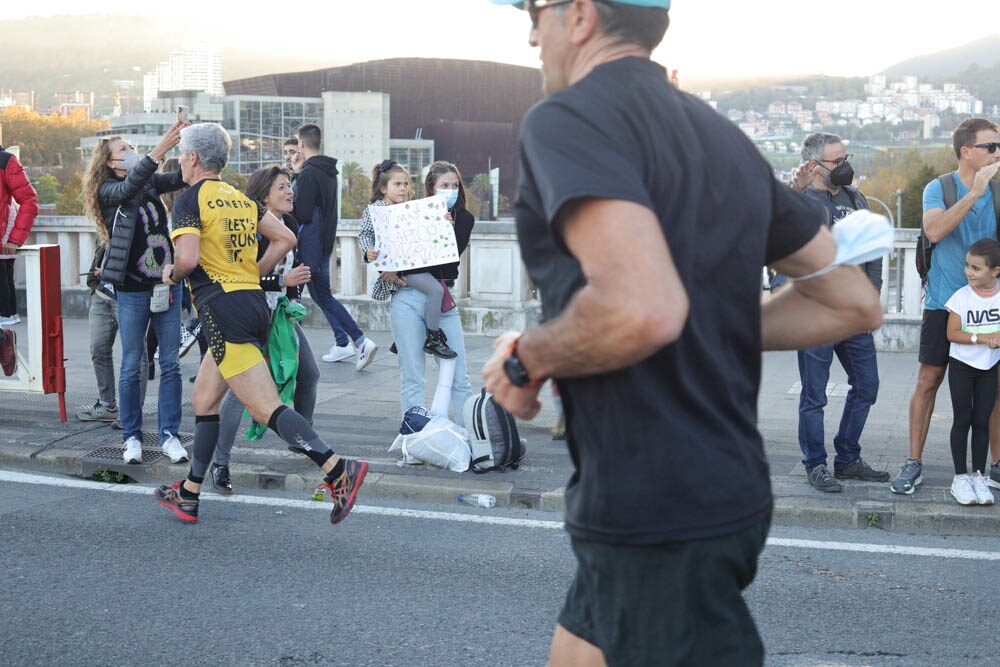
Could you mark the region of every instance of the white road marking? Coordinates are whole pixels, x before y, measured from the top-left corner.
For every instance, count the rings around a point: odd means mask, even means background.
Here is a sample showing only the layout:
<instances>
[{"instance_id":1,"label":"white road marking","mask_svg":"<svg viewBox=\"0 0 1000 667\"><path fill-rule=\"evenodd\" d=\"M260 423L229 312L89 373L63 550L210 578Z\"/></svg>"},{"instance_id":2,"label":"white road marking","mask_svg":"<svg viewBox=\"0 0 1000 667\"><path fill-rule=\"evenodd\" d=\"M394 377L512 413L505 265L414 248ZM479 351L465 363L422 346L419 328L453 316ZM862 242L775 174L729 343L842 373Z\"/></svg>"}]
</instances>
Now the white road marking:
<instances>
[{"instance_id":1,"label":"white road marking","mask_svg":"<svg viewBox=\"0 0 1000 667\"><path fill-rule=\"evenodd\" d=\"M767 547L786 547L808 549L831 550L871 553L937 557L944 558L982 560L1000 560L1000 553L957 549L952 549L869 544L862 543L828 542L780 538L771 538L767 539Z\"/></svg>"},{"instance_id":2,"label":"white road marking","mask_svg":"<svg viewBox=\"0 0 1000 667\"><path fill-rule=\"evenodd\" d=\"M766 546L822 550L840 551L958 559L1000 561L1000 553L968 550L843 542L830 542L769 537ZM356 505L352 512L362 514L509 526L561 530L564 526L562 521L548 521L491 516L479 514L451 513L364 505ZM151 489L147 486L110 484L77 479L59 478L0 470L0 481L139 495L151 495ZM329 511L330 505L326 502L307 500L246 495L222 496L207 492L202 498L203 501L236 503L249 505Z\"/></svg>"},{"instance_id":3,"label":"white road marking","mask_svg":"<svg viewBox=\"0 0 1000 667\"><path fill-rule=\"evenodd\" d=\"M351 513L464 522L473 523L562 530L562 521L547 521L501 517L473 514L439 512L364 505L355 505ZM147 486L96 482L79 479L57 478L0 470L0 481L52 486L137 495L152 495L152 489ZM224 502L273 507L330 511L331 504L310 500L243 495L223 496L212 493L204 493L200 501Z\"/></svg>"}]
</instances>

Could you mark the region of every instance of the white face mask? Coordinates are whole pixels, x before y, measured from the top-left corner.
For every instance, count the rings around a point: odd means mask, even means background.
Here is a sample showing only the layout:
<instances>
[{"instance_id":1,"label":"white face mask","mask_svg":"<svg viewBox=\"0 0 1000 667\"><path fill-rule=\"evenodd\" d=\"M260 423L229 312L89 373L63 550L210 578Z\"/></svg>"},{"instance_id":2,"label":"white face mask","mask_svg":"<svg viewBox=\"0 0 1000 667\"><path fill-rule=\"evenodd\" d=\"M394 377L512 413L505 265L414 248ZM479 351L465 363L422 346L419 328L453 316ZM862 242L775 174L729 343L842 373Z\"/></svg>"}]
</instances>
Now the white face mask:
<instances>
[{"instance_id":1,"label":"white face mask","mask_svg":"<svg viewBox=\"0 0 1000 667\"><path fill-rule=\"evenodd\" d=\"M446 206L449 210L454 207L457 202L459 192L458 188L452 189L440 188L434 193L446 200Z\"/></svg>"},{"instance_id":2,"label":"white face mask","mask_svg":"<svg viewBox=\"0 0 1000 667\"><path fill-rule=\"evenodd\" d=\"M837 243L837 253L833 263L811 274L794 279L800 281L815 277L826 273L840 265L853 265L862 264L884 256L892 250L894 242L894 231L886 217L865 209L854 211L833 225L831 233Z\"/></svg>"},{"instance_id":3,"label":"white face mask","mask_svg":"<svg viewBox=\"0 0 1000 667\"><path fill-rule=\"evenodd\" d=\"M123 157L119 159L121 165L120 168L126 172L130 171L138 165L140 161L138 154L134 149L130 149Z\"/></svg>"}]
</instances>

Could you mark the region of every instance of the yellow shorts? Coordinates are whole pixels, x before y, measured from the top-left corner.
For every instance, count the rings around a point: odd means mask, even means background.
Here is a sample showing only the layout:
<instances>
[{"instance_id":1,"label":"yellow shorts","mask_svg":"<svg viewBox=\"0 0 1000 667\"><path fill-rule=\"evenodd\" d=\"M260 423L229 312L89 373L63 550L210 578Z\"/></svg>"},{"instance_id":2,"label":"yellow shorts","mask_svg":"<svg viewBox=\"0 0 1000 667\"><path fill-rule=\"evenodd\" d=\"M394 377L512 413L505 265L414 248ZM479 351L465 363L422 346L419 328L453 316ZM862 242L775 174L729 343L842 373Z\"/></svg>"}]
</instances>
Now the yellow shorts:
<instances>
[{"instance_id":1,"label":"yellow shorts","mask_svg":"<svg viewBox=\"0 0 1000 667\"><path fill-rule=\"evenodd\" d=\"M264 360L263 354L269 334L271 314L261 290L240 290L219 295L199 306L199 314L211 353L223 377L228 379L246 371Z\"/></svg>"},{"instance_id":2,"label":"yellow shorts","mask_svg":"<svg viewBox=\"0 0 1000 667\"><path fill-rule=\"evenodd\" d=\"M211 352L224 379L229 379L246 371L264 360L261 350L253 343L236 343L224 342L220 355L217 351L219 347L210 345Z\"/></svg>"}]
</instances>

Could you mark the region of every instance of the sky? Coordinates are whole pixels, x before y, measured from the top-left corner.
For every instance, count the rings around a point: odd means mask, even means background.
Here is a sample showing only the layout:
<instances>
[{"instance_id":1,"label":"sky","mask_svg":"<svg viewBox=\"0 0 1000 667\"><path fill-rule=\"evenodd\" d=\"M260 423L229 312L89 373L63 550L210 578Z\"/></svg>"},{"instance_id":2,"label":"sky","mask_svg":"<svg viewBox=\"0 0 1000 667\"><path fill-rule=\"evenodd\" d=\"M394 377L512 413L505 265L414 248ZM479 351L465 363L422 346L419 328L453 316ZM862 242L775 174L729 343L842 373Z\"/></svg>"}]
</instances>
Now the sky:
<instances>
[{"instance_id":1,"label":"sky","mask_svg":"<svg viewBox=\"0 0 1000 667\"><path fill-rule=\"evenodd\" d=\"M954 0L939 6L907 0L841 0L831 3L810 3L799 0L675 0L671 9L671 26L653 58L669 68L678 68L682 79L700 80L816 74L839 76L866 76L907 58L962 45L999 32L982 0ZM488 0L452 0L440 3L417 0L295 0L265 11L250 11L251 4L210 2L197 6L198 21L216 22L227 35L246 35L246 49L300 49L304 56L329 60L330 66L390 57L446 57L496 61L533 67L538 65L537 50L527 46L529 23L525 13L512 8L492 5ZM99 4L74 0L37 0L0 3L0 20L66 14L177 15L178 9L191 6L174 3L136 3L132 0L102 0ZM231 47L227 38L222 58Z\"/></svg>"}]
</instances>

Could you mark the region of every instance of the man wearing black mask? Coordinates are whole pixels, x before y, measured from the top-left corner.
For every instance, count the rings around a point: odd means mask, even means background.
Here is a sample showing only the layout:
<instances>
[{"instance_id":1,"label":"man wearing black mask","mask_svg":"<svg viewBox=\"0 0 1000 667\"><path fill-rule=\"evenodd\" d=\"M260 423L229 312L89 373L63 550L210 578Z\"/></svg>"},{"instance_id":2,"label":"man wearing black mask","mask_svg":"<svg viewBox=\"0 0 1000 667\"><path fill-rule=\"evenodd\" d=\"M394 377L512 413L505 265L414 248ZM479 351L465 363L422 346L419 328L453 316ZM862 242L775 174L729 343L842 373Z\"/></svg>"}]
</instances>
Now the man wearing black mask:
<instances>
[{"instance_id":1,"label":"man wearing black mask","mask_svg":"<svg viewBox=\"0 0 1000 667\"><path fill-rule=\"evenodd\" d=\"M835 343L798 351L798 361L801 384L799 415L799 442L809 482L817 490L825 492L841 492L842 486L836 479L853 479L865 481L889 481L889 472L873 470L861 457L860 437L870 409L877 397L879 381L874 340L870 331ZM838 135L820 132L811 134L804 140L801 152L803 163L795 175L793 187L816 199L827 208L831 225L856 210L870 208L866 199L852 184L854 174L844 142ZM824 431L824 408L827 402L826 391L830 368L835 353L847 375L850 386L839 428L835 438L834 477L829 476ZM863 270L878 291L882 287L882 258L862 264Z\"/></svg>"}]
</instances>

